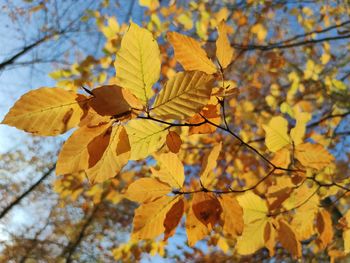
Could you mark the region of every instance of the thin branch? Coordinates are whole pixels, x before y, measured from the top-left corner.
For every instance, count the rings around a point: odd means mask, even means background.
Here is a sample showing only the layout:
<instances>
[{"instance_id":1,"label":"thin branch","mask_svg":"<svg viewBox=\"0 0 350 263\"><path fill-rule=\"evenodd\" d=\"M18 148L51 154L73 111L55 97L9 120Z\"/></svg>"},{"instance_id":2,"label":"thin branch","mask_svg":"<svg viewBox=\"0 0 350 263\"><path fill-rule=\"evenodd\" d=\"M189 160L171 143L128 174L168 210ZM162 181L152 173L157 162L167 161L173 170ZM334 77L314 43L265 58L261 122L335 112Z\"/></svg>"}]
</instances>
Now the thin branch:
<instances>
[{"instance_id":1,"label":"thin branch","mask_svg":"<svg viewBox=\"0 0 350 263\"><path fill-rule=\"evenodd\" d=\"M39 180L35 183L27 190L19 196L6 207L0 214L0 219L1 219L15 206L20 203L22 199L23 199L28 195L42 183L55 169L56 165L51 166L48 171L43 174Z\"/></svg>"}]
</instances>

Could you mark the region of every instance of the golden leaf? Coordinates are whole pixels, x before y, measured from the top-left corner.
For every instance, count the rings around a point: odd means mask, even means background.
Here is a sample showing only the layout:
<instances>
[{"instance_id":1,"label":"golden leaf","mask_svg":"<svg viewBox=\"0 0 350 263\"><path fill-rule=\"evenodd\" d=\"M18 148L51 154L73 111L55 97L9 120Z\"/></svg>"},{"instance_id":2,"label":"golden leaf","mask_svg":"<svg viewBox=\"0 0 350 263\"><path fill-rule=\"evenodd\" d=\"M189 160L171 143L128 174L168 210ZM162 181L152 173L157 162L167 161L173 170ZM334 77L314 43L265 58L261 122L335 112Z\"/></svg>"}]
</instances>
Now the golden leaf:
<instances>
[{"instance_id":1,"label":"golden leaf","mask_svg":"<svg viewBox=\"0 0 350 263\"><path fill-rule=\"evenodd\" d=\"M80 128L73 133L64 144L59 154L56 167L56 174L61 175L73 173L81 171L86 170L90 167L89 162L90 156L88 146L91 141L96 137L105 132L110 126L105 124L100 126L92 127L91 128L86 126Z\"/></svg>"},{"instance_id":2,"label":"golden leaf","mask_svg":"<svg viewBox=\"0 0 350 263\"><path fill-rule=\"evenodd\" d=\"M110 137L110 141L100 160L91 168L86 171L86 173L91 183L100 183L104 181L117 175L123 167L128 162L130 155L130 146L129 142L128 137L125 130L123 126L113 126Z\"/></svg>"},{"instance_id":3,"label":"golden leaf","mask_svg":"<svg viewBox=\"0 0 350 263\"><path fill-rule=\"evenodd\" d=\"M227 25L226 25L224 20L219 23L218 28L218 38L216 42L216 56L219 61L222 68L224 69L231 63L234 52L233 48L230 45L229 38L228 40L227 33Z\"/></svg>"},{"instance_id":4,"label":"golden leaf","mask_svg":"<svg viewBox=\"0 0 350 263\"><path fill-rule=\"evenodd\" d=\"M141 203L151 201L157 198L165 195L171 192L171 187L169 185L154 178L141 178L134 182L129 185L127 190L125 194L125 197L133 201Z\"/></svg>"},{"instance_id":5,"label":"golden leaf","mask_svg":"<svg viewBox=\"0 0 350 263\"><path fill-rule=\"evenodd\" d=\"M146 157L150 154L155 152L164 144L166 137L166 126L162 124L157 124L156 122L149 120L145 120L147 119L141 120L136 119L128 122L125 126L129 139L131 147L131 155L130 160L137 160L142 159Z\"/></svg>"},{"instance_id":6,"label":"golden leaf","mask_svg":"<svg viewBox=\"0 0 350 263\"><path fill-rule=\"evenodd\" d=\"M136 23L131 23L129 28L122 40L120 49L117 53L115 64L116 72L119 86L129 90L146 105L148 101L153 95L154 93L152 89L153 84L158 81L160 72L160 53L158 45L149 31L139 27Z\"/></svg>"},{"instance_id":7,"label":"golden leaf","mask_svg":"<svg viewBox=\"0 0 350 263\"><path fill-rule=\"evenodd\" d=\"M294 145L298 145L302 143L303 142L303 138L305 134L306 126L307 122L311 119L311 114L304 112L299 112L299 110L296 114L296 125L295 127L291 129L290 134L292 139L294 143Z\"/></svg>"},{"instance_id":8,"label":"golden leaf","mask_svg":"<svg viewBox=\"0 0 350 263\"><path fill-rule=\"evenodd\" d=\"M208 74L214 74L217 70L214 64L207 56L206 52L202 49L200 44L192 38L175 32L167 32L167 38L172 45L174 49L175 53L175 57L184 68L184 69L189 71L196 70L204 72Z\"/></svg>"},{"instance_id":9,"label":"golden leaf","mask_svg":"<svg viewBox=\"0 0 350 263\"><path fill-rule=\"evenodd\" d=\"M270 257L273 257L275 254L275 247L277 239L277 235L276 231L272 222L267 222L267 223L264 230L264 235L265 245L269 252Z\"/></svg>"},{"instance_id":10,"label":"golden leaf","mask_svg":"<svg viewBox=\"0 0 350 263\"><path fill-rule=\"evenodd\" d=\"M200 180L202 184L205 188L212 186L212 179L213 178L209 177L209 173L216 167L218 158L222 147L222 146L221 142L212 148L211 151L206 154L203 159L202 166L200 174Z\"/></svg>"},{"instance_id":11,"label":"golden leaf","mask_svg":"<svg viewBox=\"0 0 350 263\"><path fill-rule=\"evenodd\" d=\"M60 88L48 88L44 87L36 90L30 91L22 96L14 105L7 114L1 124L6 124L31 133L44 136L52 136L64 133L75 126L77 126L84 112L83 108L88 99L84 96L73 93Z\"/></svg>"},{"instance_id":12,"label":"golden leaf","mask_svg":"<svg viewBox=\"0 0 350 263\"><path fill-rule=\"evenodd\" d=\"M160 166L160 170L151 169L153 175L159 179L161 181L168 184L169 185L173 188L177 188L178 189L182 188L184 181L185 177L184 173L184 169L183 165L181 161L176 154L172 153L165 153L160 155L156 158Z\"/></svg>"},{"instance_id":13,"label":"golden leaf","mask_svg":"<svg viewBox=\"0 0 350 263\"><path fill-rule=\"evenodd\" d=\"M245 193L237 197L240 206L242 207L243 211L244 227L242 235L237 238L237 246L236 244L237 253L241 255L247 255L252 254L258 250L264 247L265 243L264 235L266 223L270 220L267 216L268 209L266 202L257 195L252 192L245 192Z\"/></svg>"},{"instance_id":14,"label":"golden leaf","mask_svg":"<svg viewBox=\"0 0 350 263\"><path fill-rule=\"evenodd\" d=\"M318 144L305 143L297 146L295 150L295 157L300 161L303 166L313 168L319 170L329 165L334 159L333 155L330 154L322 145Z\"/></svg>"},{"instance_id":15,"label":"golden leaf","mask_svg":"<svg viewBox=\"0 0 350 263\"><path fill-rule=\"evenodd\" d=\"M195 113L199 112L204 105L206 105L210 97L212 89L212 83L213 79L212 76L206 74L198 71L192 72L182 72L175 74L175 76L168 81L166 85L157 96L151 112L160 117L167 119L182 119L193 116Z\"/></svg>"},{"instance_id":16,"label":"golden leaf","mask_svg":"<svg viewBox=\"0 0 350 263\"><path fill-rule=\"evenodd\" d=\"M167 196L163 196L151 202L145 203L143 204L135 210L135 214L133 222L133 231L131 237L133 240L144 239L152 239L162 234L165 230L164 221L168 212L179 199L179 196L171 197Z\"/></svg>"},{"instance_id":17,"label":"golden leaf","mask_svg":"<svg viewBox=\"0 0 350 263\"><path fill-rule=\"evenodd\" d=\"M283 117L277 116L279 117L273 117L270 121L268 125L263 125L263 129L265 130L266 134L265 142L267 147L271 152L275 152L287 145L290 144L290 139L287 133L288 131L288 122Z\"/></svg>"},{"instance_id":18,"label":"golden leaf","mask_svg":"<svg viewBox=\"0 0 350 263\"><path fill-rule=\"evenodd\" d=\"M222 212L221 216L223 223L223 230L226 235L229 235L234 238L234 237L239 236L242 234L244 226L243 217L243 211L238 202L233 196L223 194L225 195L221 195L218 199L220 203L222 208Z\"/></svg>"}]
</instances>

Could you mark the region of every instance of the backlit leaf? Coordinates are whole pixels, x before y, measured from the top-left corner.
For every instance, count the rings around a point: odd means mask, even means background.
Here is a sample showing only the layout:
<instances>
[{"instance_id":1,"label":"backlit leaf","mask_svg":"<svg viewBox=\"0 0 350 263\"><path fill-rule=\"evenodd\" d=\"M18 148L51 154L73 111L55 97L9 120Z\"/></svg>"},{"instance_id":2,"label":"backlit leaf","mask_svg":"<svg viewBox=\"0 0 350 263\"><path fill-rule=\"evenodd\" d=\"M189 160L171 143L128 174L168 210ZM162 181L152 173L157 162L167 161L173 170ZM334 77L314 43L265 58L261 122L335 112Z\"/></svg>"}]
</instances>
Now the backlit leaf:
<instances>
[{"instance_id":1,"label":"backlit leaf","mask_svg":"<svg viewBox=\"0 0 350 263\"><path fill-rule=\"evenodd\" d=\"M273 117L270 121L268 125L263 125L263 127L266 133L266 136L265 141L266 145L271 152L275 152L287 145L290 144L290 139L287 133L288 131L288 123L283 117L277 116L279 117Z\"/></svg>"},{"instance_id":2,"label":"backlit leaf","mask_svg":"<svg viewBox=\"0 0 350 263\"><path fill-rule=\"evenodd\" d=\"M199 112L208 101L212 90L212 82L213 78L209 75L196 71L192 72L182 72L178 73L168 81L166 85L157 96L151 112L160 117L168 119L182 119L193 116L195 113Z\"/></svg>"},{"instance_id":3,"label":"backlit leaf","mask_svg":"<svg viewBox=\"0 0 350 263\"><path fill-rule=\"evenodd\" d=\"M115 65L118 82L119 85L124 88L129 90L146 105L148 101L153 95L154 93L152 89L153 84L158 81L160 72L160 53L158 45L149 31L139 27L136 23L131 23L121 42L121 47L117 54Z\"/></svg>"},{"instance_id":4,"label":"backlit leaf","mask_svg":"<svg viewBox=\"0 0 350 263\"><path fill-rule=\"evenodd\" d=\"M99 126L90 128L86 126L78 129L72 134L64 144L62 148L58 157L56 168L56 174L60 175L73 173L88 169L90 167L89 162L90 156L94 154L94 151L89 153L88 144L95 138L99 135L103 133L108 129L109 125L101 125Z\"/></svg>"},{"instance_id":5,"label":"backlit leaf","mask_svg":"<svg viewBox=\"0 0 350 263\"><path fill-rule=\"evenodd\" d=\"M185 177L184 173L184 169L183 165L181 161L176 154L172 153L165 153L160 155L156 158L160 166L160 170L158 170L152 169L152 174L156 177L161 181L168 184L169 185L173 188L178 188L178 189L182 188L184 181Z\"/></svg>"},{"instance_id":6,"label":"backlit leaf","mask_svg":"<svg viewBox=\"0 0 350 263\"><path fill-rule=\"evenodd\" d=\"M119 114L124 113L130 110L130 107L126 100L123 98L122 88L115 85L109 85L107 86L103 86L92 90L93 96L89 101L89 105L99 114L103 116L108 115L106 116L111 116Z\"/></svg>"},{"instance_id":7,"label":"backlit leaf","mask_svg":"<svg viewBox=\"0 0 350 263\"><path fill-rule=\"evenodd\" d=\"M243 211L244 226L242 235L237 238L237 243L236 248L238 253L242 255L247 255L252 254L258 250L264 247L265 243L264 235L265 227L269 219L267 215L268 210L266 202L257 195L252 192L247 192L237 197L240 206L242 207Z\"/></svg>"},{"instance_id":8,"label":"backlit leaf","mask_svg":"<svg viewBox=\"0 0 350 263\"><path fill-rule=\"evenodd\" d=\"M227 36L227 31L225 21L221 21L218 26L218 38L216 42L216 56L219 61L222 68L224 69L231 63L234 51L230 44L229 40Z\"/></svg>"},{"instance_id":9,"label":"backlit leaf","mask_svg":"<svg viewBox=\"0 0 350 263\"><path fill-rule=\"evenodd\" d=\"M285 221L283 220L279 220L278 235L278 239L282 246L291 253L294 258L300 258L302 254L301 245L296 234L293 230L291 226Z\"/></svg>"},{"instance_id":10,"label":"backlit leaf","mask_svg":"<svg viewBox=\"0 0 350 263\"><path fill-rule=\"evenodd\" d=\"M194 212L193 207L193 200L189 209L186 218L186 232L189 246L193 246L200 240L201 240L206 237L209 233L210 232L207 226L198 219Z\"/></svg>"},{"instance_id":11,"label":"backlit leaf","mask_svg":"<svg viewBox=\"0 0 350 263\"><path fill-rule=\"evenodd\" d=\"M133 226L132 239L152 239L162 234L165 230L164 221L167 214L174 204L178 202L179 198L178 196L174 197L167 196L163 196L151 202L145 203L143 204L135 210L135 214L133 222Z\"/></svg>"},{"instance_id":12,"label":"backlit leaf","mask_svg":"<svg viewBox=\"0 0 350 263\"><path fill-rule=\"evenodd\" d=\"M316 243L321 250L324 249L332 242L333 238L333 234L332 219L330 214L327 210L321 209L317 215L316 222L316 227L319 234L319 236L317 240L316 239Z\"/></svg>"},{"instance_id":13,"label":"backlit leaf","mask_svg":"<svg viewBox=\"0 0 350 263\"><path fill-rule=\"evenodd\" d=\"M84 112L83 108L88 99L85 96L76 94L60 88L48 88L44 87L36 90L30 91L22 96L14 105L7 114L2 122L3 123L34 134L45 136L52 136L64 133L75 126L77 126Z\"/></svg>"},{"instance_id":14,"label":"backlit leaf","mask_svg":"<svg viewBox=\"0 0 350 263\"><path fill-rule=\"evenodd\" d=\"M133 201L141 203L151 201L157 198L165 195L171 192L171 187L167 184L160 181L154 178L141 178L136 181L130 184L125 194L126 198L127 198Z\"/></svg>"},{"instance_id":15,"label":"backlit leaf","mask_svg":"<svg viewBox=\"0 0 350 263\"><path fill-rule=\"evenodd\" d=\"M99 183L104 181L117 175L123 167L128 162L130 155L130 146L128 138L124 127L120 126L114 126L111 132L109 145L108 145L101 158L94 166L86 171L87 176L92 183Z\"/></svg>"},{"instance_id":16,"label":"backlit leaf","mask_svg":"<svg viewBox=\"0 0 350 263\"><path fill-rule=\"evenodd\" d=\"M169 132L166 137L166 143L170 151L174 153L178 153L181 147L182 142L181 138L177 133L173 131L169 131Z\"/></svg>"},{"instance_id":17,"label":"backlit leaf","mask_svg":"<svg viewBox=\"0 0 350 263\"><path fill-rule=\"evenodd\" d=\"M205 155L203 159L202 166L200 174L200 179L203 186L207 188L211 186L211 177L209 177L209 173L216 167L218 158L222 147L222 143L216 145Z\"/></svg>"},{"instance_id":18,"label":"backlit leaf","mask_svg":"<svg viewBox=\"0 0 350 263\"><path fill-rule=\"evenodd\" d=\"M168 32L167 37L168 41L172 44L175 52L175 57L183 67L184 69L189 71L194 70L202 71L208 74L214 74L217 70L214 64L207 56L206 52L202 48L200 44L194 39L190 37L174 32Z\"/></svg>"},{"instance_id":19,"label":"backlit leaf","mask_svg":"<svg viewBox=\"0 0 350 263\"><path fill-rule=\"evenodd\" d=\"M222 215L221 215L223 222L223 229L224 233L231 236L231 237L235 237L241 235L243 231L244 226L243 217L243 211L238 202L233 196L224 194L220 196L219 200L222 208Z\"/></svg>"},{"instance_id":20,"label":"backlit leaf","mask_svg":"<svg viewBox=\"0 0 350 263\"><path fill-rule=\"evenodd\" d=\"M170 237L174 235L175 231L175 230L181 219L184 212L185 204L184 199L180 198L172 207L168 212L164 221L165 234L164 235L164 240L166 240Z\"/></svg>"},{"instance_id":21,"label":"backlit leaf","mask_svg":"<svg viewBox=\"0 0 350 263\"><path fill-rule=\"evenodd\" d=\"M150 154L156 151L164 144L166 137L167 131L165 130L166 126L162 124L157 124L156 122L149 120L140 120L136 119L128 122L125 128L127 132L129 138L131 149L131 153L130 160L137 160L142 159L146 157Z\"/></svg>"},{"instance_id":22,"label":"backlit leaf","mask_svg":"<svg viewBox=\"0 0 350 263\"><path fill-rule=\"evenodd\" d=\"M318 144L305 143L297 146L295 150L295 157L306 167L310 167L319 170L329 165L334 159L334 158L322 145Z\"/></svg>"}]
</instances>

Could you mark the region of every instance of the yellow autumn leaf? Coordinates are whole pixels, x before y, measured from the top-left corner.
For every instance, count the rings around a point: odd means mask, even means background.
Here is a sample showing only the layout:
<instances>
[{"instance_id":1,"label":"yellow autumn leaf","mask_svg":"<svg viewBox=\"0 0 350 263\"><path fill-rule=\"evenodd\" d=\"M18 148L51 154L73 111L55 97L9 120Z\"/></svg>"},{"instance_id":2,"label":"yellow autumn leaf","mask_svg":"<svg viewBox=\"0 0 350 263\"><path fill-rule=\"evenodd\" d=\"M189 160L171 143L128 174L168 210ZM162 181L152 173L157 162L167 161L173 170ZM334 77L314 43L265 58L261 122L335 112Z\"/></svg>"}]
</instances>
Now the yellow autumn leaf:
<instances>
[{"instance_id":1,"label":"yellow autumn leaf","mask_svg":"<svg viewBox=\"0 0 350 263\"><path fill-rule=\"evenodd\" d=\"M344 251L346 254L350 253L350 210L348 210L343 217L338 221L340 222L343 229L343 235L344 247Z\"/></svg>"},{"instance_id":2,"label":"yellow autumn leaf","mask_svg":"<svg viewBox=\"0 0 350 263\"><path fill-rule=\"evenodd\" d=\"M167 32L167 38L172 45L174 49L175 53L175 57L180 64L184 67L184 69L189 71L194 70L202 71L208 74L214 74L217 70L214 64L207 56L206 52L202 48L200 44L194 39L190 37L174 32Z\"/></svg>"},{"instance_id":3,"label":"yellow autumn leaf","mask_svg":"<svg viewBox=\"0 0 350 263\"><path fill-rule=\"evenodd\" d=\"M157 96L151 112L160 117L167 119L184 119L192 116L203 108L207 103L210 98L212 87L212 83L213 79L212 76L206 74L198 71L192 72L182 72L175 74L175 76L171 78Z\"/></svg>"},{"instance_id":4,"label":"yellow autumn leaf","mask_svg":"<svg viewBox=\"0 0 350 263\"><path fill-rule=\"evenodd\" d=\"M146 105L154 93L152 89L153 84L158 81L160 73L160 53L158 45L156 41L148 30L141 28L136 23L131 23L129 28L122 40L120 50L117 52L115 64L118 85L129 90Z\"/></svg>"},{"instance_id":5,"label":"yellow autumn leaf","mask_svg":"<svg viewBox=\"0 0 350 263\"><path fill-rule=\"evenodd\" d=\"M290 139L287 132L288 132L288 122L283 117L279 116L277 117L273 117L270 121L268 125L263 125L263 129L264 129L266 134L265 141L267 147L271 152L275 152L287 145L290 144Z\"/></svg>"},{"instance_id":6,"label":"yellow autumn leaf","mask_svg":"<svg viewBox=\"0 0 350 263\"><path fill-rule=\"evenodd\" d=\"M275 254L275 248L277 240L277 232L274 226L273 222L268 221L264 229L264 233L265 247L268 249L270 257L273 257Z\"/></svg>"},{"instance_id":7,"label":"yellow autumn leaf","mask_svg":"<svg viewBox=\"0 0 350 263\"><path fill-rule=\"evenodd\" d=\"M241 235L243 231L244 227L243 216L243 211L235 197L234 197L230 195L221 195L218 199L220 203L222 208L222 212L221 216L223 223L223 230L226 235L229 235L234 238Z\"/></svg>"},{"instance_id":8,"label":"yellow autumn leaf","mask_svg":"<svg viewBox=\"0 0 350 263\"><path fill-rule=\"evenodd\" d=\"M131 148L131 153L130 160L137 160L142 159L146 157L150 154L158 150L164 143L166 138L167 131L165 125L157 123L153 121L144 119L140 120L139 119L135 119L128 122L125 126L129 139Z\"/></svg>"},{"instance_id":9,"label":"yellow autumn leaf","mask_svg":"<svg viewBox=\"0 0 350 263\"><path fill-rule=\"evenodd\" d=\"M111 133L109 143L102 156L98 162L91 168L86 171L87 176L91 183L100 183L105 181L117 175L120 171L127 163L129 159L130 155L130 146L127 134L123 126L113 126Z\"/></svg>"},{"instance_id":10,"label":"yellow autumn leaf","mask_svg":"<svg viewBox=\"0 0 350 263\"><path fill-rule=\"evenodd\" d=\"M168 196L163 196L151 202L145 203L143 204L135 210L135 214L133 222L133 230L131 236L132 240L148 239L152 239L157 237L165 232L164 221L167 214L174 204L179 200L179 196L172 197Z\"/></svg>"},{"instance_id":11,"label":"yellow autumn leaf","mask_svg":"<svg viewBox=\"0 0 350 263\"><path fill-rule=\"evenodd\" d=\"M306 64L306 67L304 71L304 79L311 79L316 81L319 79L319 75L322 71L323 70L323 66L321 65L317 65L314 61L309 59Z\"/></svg>"},{"instance_id":12,"label":"yellow autumn leaf","mask_svg":"<svg viewBox=\"0 0 350 263\"><path fill-rule=\"evenodd\" d=\"M317 189L314 187L310 188L308 185L304 184L295 190L291 193L289 198L282 204L288 211L295 208L295 213L291 222L292 227L295 229L300 240L306 240L310 238L315 232L314 225L315 218L319 207L319 199L318 195L314 194Z\"/></svg>"},{"instance_id":13,"label":"yellow autumn leaf","mask_svg":"<svg viewBox=\"0 0 350 263\"><path fill-rule=\"evenodd\" d=\"M302 143L305 134L306 126L307 122L311 119L311 115L310 113L297 111L295 114L296 123L295 127L291 129L290 134L292 141L293 139L294 145L298 145Z\"/></svg>"},{"instance_id":14,"label":"yellow autumn leaf","mask_svg":"<svg viewBox=\"0 0 350 263\"><path fill-rule=\"evenodd\" d=\"M237 242L236 249L237 253L241 255L247 255L252 254L265 246L265 242L264 235L266 225L269 219L267 216L268 210L266 202L257 195L249 191L237 197L239 204L243 210L243 214L244 226L242 235L237 238Z\"/></svg>"},{"instance_id":15,"label":"yellow autumn leaf","mask_svg":"<svg viewBox=\"0 0 350 263\"><path fill-rule=\"evenodd\" d=\"M52 136L64 133L75 126L77 126L84 113L84 104L88 101L85 96L73 93L60 88L48 88L44 87L36 90L30 91L22 96L14 105L3 119L2 124L6 124L37 135L48 136Z\"/></svg>"},{"instance_id":16,"label":"yellow autumn leaf","mask_svg":"<svg viewBox=\"0 0 350 263\"><path fill-rule=\"evenodd\" d=\"M155 158L158 162L160 166L160 170L158 170L152 169L152 174L156 177L161 181L168 184L169 185L173 188L176 188L181 189L183 185L185 177L184 173L184 169L183 165L181 161L176 154L172 153L164 153Z\"/></svg>"},{"instance_id":17,"label":"yellow autumn leaf","mask_svg":"<svg viewBox=\"0 0 350 263\"><path fill-rule=\"evenodd\" d=\"M216 167L218 158L222 147L222 143L219 143L212 148L211 151L206 154L203 159L202 166L200 174L200 180L203 186L206 188L210 187L212 183L212 177L209 177L210 172Z\"/></svg>"},{"instance_id":18,"label":"yellow autumn leaf","mask_svg":"<svg viewBox=\"0 0 350 263\"><path fill-rule=\"evenodd\" d=\"M319 170L320 170L329 165L330 165L334 158L322 145L318 144L305 143L297 146L295 150L295 158L299 160L302 164L303 166L313 168Z\"/></svg>"},{"instance_id":19,"label":"yellow autumn leaf","mask_svg":"<svg viewBox=\"0 0 350 263\"><path fill-rule=\"evenodd\" d=\"M216 42L216 56L222 68L225 69L231 62L233 57L234 51L234 50L231 46L229 40L227 36L227 25L226 25L224 20L219 23L218 28L218 38Z\"/></svg>"},{"instance_id":20,"label":"yellow autumn leaf","mask_svg":"<svg viewBox=\"0 0 350 263\"><path fill-rule=\"evenodd\" d=\"M167 194L171 191L171 187L169 185L154 178L141 178L134 182L129 185L127 190L125 194L125 197L133 201L141 203L151 201L159 197L163 196Z\"/></svg>"},{"instance_id":21,"label":"yellow autumn leaf","mask_svg":"<svg viewBox=\"0 0 350 263\"><path fill-rule=\"evenodd\" d=\"M64 144L59 154L56 166L56 174L61 175L73 173L85 170L90 167L89 162L90 155L88 145L93 139L101 134L106 131L110 126L106 124L101 126L91 127L85 126L75 131L68 139Z\"/></svg>"},{"instance_id":22,"label":"yellow autumn leaf","mask_svg":"<svg viewBox=\"0 0 350 263\"><path fill-rule=\"evenodd\" d=\"M281 219L278 222L278 226L279 226L277 230L278 235L278 239L282 246L283 247L292 254L293 258L300 258L302 255L301 243L300 243L297 235L293 229L291 225L288 224L285 220Z\"/></svg>"},{"instance_id":23,"label":"yellow autumn leaf","mask_svg":"<svg viewBox=\"0 0 350 263\"><path fill-rule=\"evenodd\" d=\"M257 38L260 42L264 41L267 35L267 31L265 27L261 24L260 23L256 24L251 28L251 32L257 36Z\"/></svg>"}]
</instances>

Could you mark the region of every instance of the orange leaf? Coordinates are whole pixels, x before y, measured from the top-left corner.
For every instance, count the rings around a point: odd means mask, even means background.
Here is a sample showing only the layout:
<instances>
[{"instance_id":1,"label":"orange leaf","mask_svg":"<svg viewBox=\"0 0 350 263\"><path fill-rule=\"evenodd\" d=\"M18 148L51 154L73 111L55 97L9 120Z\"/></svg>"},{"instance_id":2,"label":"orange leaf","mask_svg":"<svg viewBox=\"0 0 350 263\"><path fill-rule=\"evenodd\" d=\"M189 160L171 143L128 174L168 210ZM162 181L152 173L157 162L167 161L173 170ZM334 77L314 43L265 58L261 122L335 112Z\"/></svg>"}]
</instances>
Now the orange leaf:
<instances>
[{"instance_id":1,"label":"orange leaf","mask_svg":"<svg viewBox=\"0 0 350 263\"><path fill-rule=\"evenodd\" d=\"M195 70L202 71L208 74L214 74L217 70L214 64L207 56L206 52L202 49L200 44L192 38L175 32L168 32L167 37L174 49L176 58L179 62L184 68L184 69L188 71Z\"/></svg>"},{"instance_id":2,"label":"orange leaf","mask_svg":"<svg viewBox=\"0 0 350 263\"><path fill-rule=\"evenodd\" d=\"M229 195L221 195L218 199L220 202L222 208L222 212L221 217L223 221L223 229L224 233L230 235L231 237L235 237L241 235L243 231L244 224L243 219L243 210L240 206L238 202L233 196Z\"/></svg>"},{"instance_id":3,"label":"orange leaf","mask_svg":"<svg viewBox=\"0 0 350 263\"><path fill-rule=\"evenodd\" d=\"M278 239L283 247L291 253L294 258L300 258L302 254L301 247L301 243L299 242L296 234L290 225L285 221L281 219L280 221L279 219L278 235Z\"/></svg>"},{"instance_id":4,"label":"orange leaf","mask_svg":"<svg viewBox=\"0 0 350 263\"><path fill-rule=\"evenodd\" d=\"M331 216L328 211L323 209L317 214L316 221L316 227L319 234L319 238L315 241L321 251L322 250L326 248L328 244L332 243L333 237L333 232L332 221Z\"/></svg>"}]
</instances>

